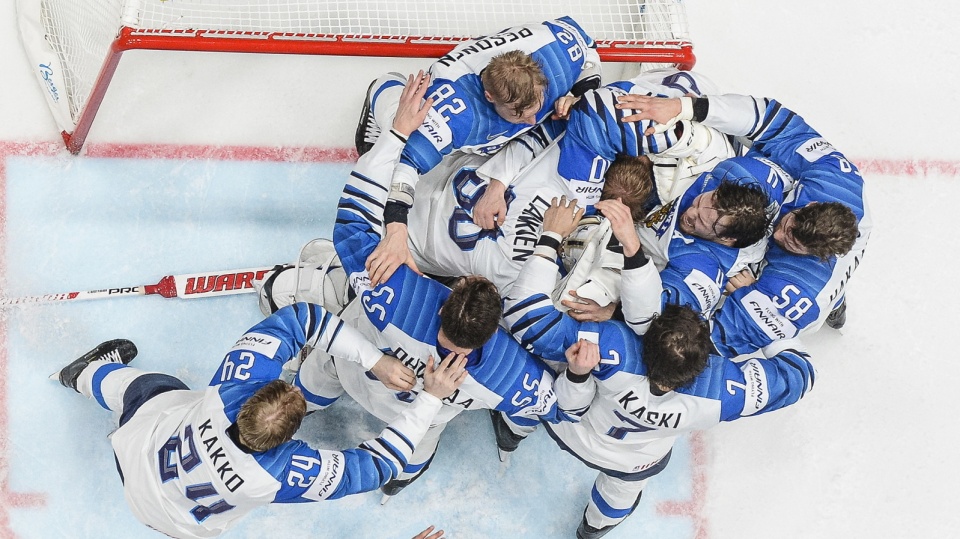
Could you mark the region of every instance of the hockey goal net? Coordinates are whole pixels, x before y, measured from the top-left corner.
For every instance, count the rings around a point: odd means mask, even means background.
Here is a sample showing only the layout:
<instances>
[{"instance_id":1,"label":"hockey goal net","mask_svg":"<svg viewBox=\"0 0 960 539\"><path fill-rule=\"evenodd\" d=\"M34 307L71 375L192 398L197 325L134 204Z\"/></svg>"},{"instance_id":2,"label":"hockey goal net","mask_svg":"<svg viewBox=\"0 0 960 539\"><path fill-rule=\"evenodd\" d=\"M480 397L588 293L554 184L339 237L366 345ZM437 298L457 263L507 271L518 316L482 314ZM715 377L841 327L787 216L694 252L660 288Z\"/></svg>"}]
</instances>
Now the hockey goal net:
<instances>
[{"instance_id":1,"label":"hockey goal net","mask_svg":"<svg viewBox=\"0 0 960 539\"><path fill-rule=\"evenodd\" d=\"M69 150L79 153L123 51L135 49L399 57L440 57L464 39L482 36L510 26L570 15L597 41L600 54L605 61L674 64L689 70L695 62L682 0L482 0L478 3L458 0L17 0L21 33L26 50Z\"/></svg>"}]
</instances>

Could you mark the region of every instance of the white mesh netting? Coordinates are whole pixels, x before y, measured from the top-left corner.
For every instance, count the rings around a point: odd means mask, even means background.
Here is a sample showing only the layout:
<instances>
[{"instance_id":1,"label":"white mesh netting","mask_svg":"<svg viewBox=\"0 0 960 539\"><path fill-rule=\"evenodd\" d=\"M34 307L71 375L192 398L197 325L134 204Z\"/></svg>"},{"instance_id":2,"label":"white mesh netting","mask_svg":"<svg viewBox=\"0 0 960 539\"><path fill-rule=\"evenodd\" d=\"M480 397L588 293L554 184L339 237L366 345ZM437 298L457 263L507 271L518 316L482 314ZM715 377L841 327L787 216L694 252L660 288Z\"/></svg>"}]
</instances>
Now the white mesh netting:
<instances>
[{"instance_id":1,"label":"white mesh netting","mask_svg":"<svg viewBox=\"0 0 960 539\"><path fill-rule=\"evenodd\" d=\"M676 47L676 42L689 42L685 11L681 0L486 0L477 3L440 0L223 0L18 0L20 11L39 9L46 44L59 58L71 116L75 125L89 96L112 43L122 26L133 28L137 34L184 36L195 35L239 38L248 37L257 41L259 50L267 53L273 41L343 39L349 41L397 42L399 48L411 37L420 42L451 41L485 35L510 26L570 15L602 46L636 43L664 43L665 47Z\"/></svg>"}]
</instances>

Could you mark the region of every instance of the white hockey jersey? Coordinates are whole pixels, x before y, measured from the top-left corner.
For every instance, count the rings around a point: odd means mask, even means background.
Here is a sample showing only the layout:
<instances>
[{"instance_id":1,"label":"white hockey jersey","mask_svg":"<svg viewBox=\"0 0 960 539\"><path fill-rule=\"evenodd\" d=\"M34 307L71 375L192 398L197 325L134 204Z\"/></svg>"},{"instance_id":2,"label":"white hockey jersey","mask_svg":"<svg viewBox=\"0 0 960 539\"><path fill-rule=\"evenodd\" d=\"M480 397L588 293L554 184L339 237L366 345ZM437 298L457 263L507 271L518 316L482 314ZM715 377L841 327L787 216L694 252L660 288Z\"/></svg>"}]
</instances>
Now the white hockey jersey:
<instances>
[{"instance_id":1,"label":"white hockey jersey","mask_svg":"<svg viewBox=\"0 0 960 539\"><path fill-rule=\"evenodd\" d=\"M423 395L375 439L345 451L316 450L295 439L266 452L248 452L239 446L232 428L242 404L260 388L280 376L282 365L306 344L358 362L362 356L380 356L380 352L349 327L317 305L299 303L283 308L252 328L228 352L208 389L196 391L171 391L149 399L111 438L123 477L125 497L135 516L148 526L170 536L188 538L217 536L254 508L271 503L292 503L324 500L376 489L402 470L439 409L441 401L429 394Z\"/></svg>"}]
</instances>

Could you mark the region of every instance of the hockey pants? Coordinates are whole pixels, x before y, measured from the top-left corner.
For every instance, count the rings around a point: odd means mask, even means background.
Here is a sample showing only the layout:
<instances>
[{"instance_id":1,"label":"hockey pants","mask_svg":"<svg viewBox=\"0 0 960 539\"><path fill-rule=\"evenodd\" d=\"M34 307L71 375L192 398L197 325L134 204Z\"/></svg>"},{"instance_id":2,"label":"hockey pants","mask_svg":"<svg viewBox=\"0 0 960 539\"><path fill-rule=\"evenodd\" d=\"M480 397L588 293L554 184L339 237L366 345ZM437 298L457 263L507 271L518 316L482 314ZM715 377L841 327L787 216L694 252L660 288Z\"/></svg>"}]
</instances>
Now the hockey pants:
<instances>
[{"instance_id":1,"label":"hockey pants","mask_svg":"<svg viewBox=\"0 0 960 539\"><path fill-rule=\"evenodd\" d=\"M80 374L77 380L77 389L83 395L96 401L101 407L119 414L119 425L124 425L145 402L162 393L175 390L189 390L187 386L177 378L164 374L145 371L117 363L106 361L93 361Z\"/></svg>"}]
</instances>

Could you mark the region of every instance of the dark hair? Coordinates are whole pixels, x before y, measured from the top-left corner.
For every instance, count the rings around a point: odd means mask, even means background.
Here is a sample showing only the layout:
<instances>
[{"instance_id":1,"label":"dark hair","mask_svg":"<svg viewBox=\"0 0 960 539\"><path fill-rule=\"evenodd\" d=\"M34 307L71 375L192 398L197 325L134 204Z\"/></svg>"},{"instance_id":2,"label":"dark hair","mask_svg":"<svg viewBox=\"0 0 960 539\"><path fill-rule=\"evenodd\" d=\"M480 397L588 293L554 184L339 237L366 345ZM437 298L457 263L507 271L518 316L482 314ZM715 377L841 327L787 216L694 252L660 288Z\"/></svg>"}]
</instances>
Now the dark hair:
<instances>
[{"instance_id":1,"label":"dark hair","mask_svg":"<svg viewBox=\"0 0 960 539\"><path fill-rule=\"evenodd\" d=\"M812 203L793 211L794 217L793 225L789 232L795 240L804 246L809 253L825 261L834 255L841 256L849 252L857 238L858 232L856 217L850 208L838 202L827 202L823 203Z\"/></svg>"},{"instance_id":2,"label":"dark hair","mask_svg":"<svg viewBox=\"0 0 960 539\"><path fill-rule=\"evenodd\" d=\"M771 223L771 219L766 212L769 201L765 193L757 185L745 185L723 180L715 191L714 207L717 211L720 219L724 217L730 217L729 223L720 230L715 230L719 237L734 239L733 247L740 248L749 246L764 238Z\"/></svg>"},{"instance_id":3,"label":"dark hair","mask_svg":"<svg viewBox=\"0 0 960 539\"><path fill-rule=\"evenodd\" d=\"M600 196L601 200L620 199L631 211L631 215L635 223L641 221L646 215L646 209L653 191L653 162L646 156L634 157L626 155L618 155L606 172L604 186Z\"/></svg>"},{"instance_id":4,"label":"dark hair","mask_svg":"<svg viewBox=\"0 0 960 539\"><path fill-rule=\"evenodd\" d=\"M674 389L687 385L703 372L706 367L709 356L714 350L710 337L710 331L707 323L692 307L667 304L660 315L655 317L643 337L643 361L647 368L647 376L650 382L667 388Z\"/></svg>"},{"instance_id":5,"label":"dark hair","mask_svg":"<svg viewBox=\"0 0 960 539\"><path fill-rule=\"evenodd\" d=\"M236 420L237 427L243 443L253 451L262 452L272 449L290 440L299 428L303 418L306 414L306 402L301 392L294 386L281 380L275 380L263 386L246 401L242 404Z\"/></svg>"},{"instance_id":6,"label":"dark hair","mask_svg":"<svg viewBox=\"0 0 960 539\"><path fill-rule=\"evenodd\" d=\"M542 92L546 89L548 82L541 66L531 55L519 50L515 50L500 54L492 58L481 73L481 82L483 87L494 99L503 104L511 107L519 117L525 110L538 104L542 97Z\"/></svg>"},{"instance_id":7,"label":"dark hair","mask_svg":"<svg viewBox=\"0 0 960 539\"><path fill-rule=\"evenodd\" d=\"M483 276L474 275L461 278L454 286L448 298L444 303L440 312L440 328L445 336L456 346L471 349L481 348L497 330L502 314L501 298L495 285Z\"/></svg>"}]
</instances>

